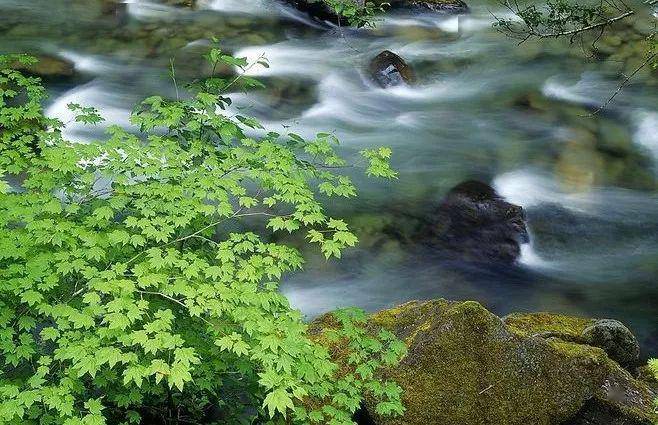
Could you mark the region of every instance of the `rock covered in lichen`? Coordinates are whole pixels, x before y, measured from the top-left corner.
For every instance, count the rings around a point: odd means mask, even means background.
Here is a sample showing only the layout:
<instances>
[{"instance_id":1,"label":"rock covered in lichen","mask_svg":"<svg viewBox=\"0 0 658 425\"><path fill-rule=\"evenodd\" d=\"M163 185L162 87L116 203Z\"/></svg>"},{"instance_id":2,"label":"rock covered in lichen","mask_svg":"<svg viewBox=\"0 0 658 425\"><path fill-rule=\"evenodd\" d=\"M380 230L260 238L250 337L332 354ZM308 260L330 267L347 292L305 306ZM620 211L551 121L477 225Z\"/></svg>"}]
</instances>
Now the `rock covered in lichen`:
<instances>
[{"instance_id":1,"label":"rock covered in lichen","mask_svg":"<svg viewBox=\"0 0 658 425\"><path fill-rule=\"evenodd\" d=\"M636 338L626 326L617 320L607 319L598 320L583 331L583 336L586 340L588 344L602 348L612 359L623 365L631 365L638 361L640 352L639 344Z\"/></svg>"},{"instance_id":2,"label":"rock covered in lichen","mask_svg":"<svg viewBox=\"0 0 658 425\"><path fill-rule=\"evenodd\" d=\"M425 302L412 302L374 314L369 322L373 330L382 327L391 331L408 345L408 353L399 364L380 373L380 379L394 379L404 390L403 402L406 408L404 416L396 418L383 418L374 413L374 400L366 400L365 410L360 417L378 425L479 425L604 424L596 417L627 425L648 425L656 418L652 408L653 393L646 384L637 380L608 357L602 349L557 338L547 338L514 329L476 302L450 302L443 299ZM312 326L317 336L324 323L331 323L324 315ZM564 324L564 328L586 326L587 320L573 319L573 323ZM334 349L334 359L341 364L341 349Z\"/></svg>"},{"instance_id":3,"label":"rock covered in lichen","mask_svg":"<svg viewBox=\"0 0 658 425\"><path fill-rule=\"evenodd\" d=\"M611 359L626 367L634 366L639 359L640 350L639 343L631 331L621 322L611 319L602 319L598 320L581 318L549 313L515 313L504 318L505 324L509 326L513 331L525 336L538 336L546 339L551 338L602 348Z\"/></svg>"}]
</instances>

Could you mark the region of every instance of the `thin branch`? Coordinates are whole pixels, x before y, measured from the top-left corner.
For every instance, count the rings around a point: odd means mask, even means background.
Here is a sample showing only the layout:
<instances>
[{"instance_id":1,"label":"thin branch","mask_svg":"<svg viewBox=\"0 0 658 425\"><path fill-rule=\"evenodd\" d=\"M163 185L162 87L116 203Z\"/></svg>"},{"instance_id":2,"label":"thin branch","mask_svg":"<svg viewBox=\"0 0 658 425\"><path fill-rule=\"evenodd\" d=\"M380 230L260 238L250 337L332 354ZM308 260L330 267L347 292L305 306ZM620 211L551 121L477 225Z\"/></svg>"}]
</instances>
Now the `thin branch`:
<instances>
[{"instance_id":1,"label":"thin branch","mask_svg":"<svg viewBox=\"0 0 658 425\"><path fill-rule=\"evenodd\" d=\"M543 33L531 30L533 36L540 38L549 38L570 37L599 28L603 27L608 26L616 22L624 19L635 14L635 11L631 10L617 16L595 24L566 31L549 33Z\"/></svg>"},{"instance_id":2,"label":"thin branch","mask_svg":"<svg viewBox=\"0 0 658 425\"><path fill-rule=\"evenodd\" d=\"M598 114L610 104L630 81L636 74L653 61L657 56L658 58L658 53L655 53L650 56L631 73L630 73L618 87L612 95L608 98L606 102L599 107L593 112L587 116L591 117Z\"/></svg>"}]
</instances>

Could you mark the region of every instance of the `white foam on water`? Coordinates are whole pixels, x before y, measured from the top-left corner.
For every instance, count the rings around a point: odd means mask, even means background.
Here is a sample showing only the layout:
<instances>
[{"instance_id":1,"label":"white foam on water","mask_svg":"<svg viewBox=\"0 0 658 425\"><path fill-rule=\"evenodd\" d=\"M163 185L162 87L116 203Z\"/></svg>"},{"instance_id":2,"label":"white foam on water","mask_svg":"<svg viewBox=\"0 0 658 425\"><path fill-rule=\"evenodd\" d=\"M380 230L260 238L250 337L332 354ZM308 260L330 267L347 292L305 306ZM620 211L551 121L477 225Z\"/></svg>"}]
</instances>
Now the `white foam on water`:
<instances>
[{"instance_id":1,"label":"white foam on water","mask_svg":"<svg viewBox=\"0 0 658 425\"><path fill-rule=\"evenodd\" d=\"M497 192L508 201L526 208L538 207L542 204L555 204L580 214L607 220L629 223L650 223L655 220L658 195L650 195L645 192L613 187L591 187L587 191L575 192L567 192L553 177L534 170L523 169L503 174L495 178L492 185Z\"/></svg>"},{"instance_id":2,"label":"white foam on water","mask_svg":"<svg viewBox=\"0 0 658 425\"><path fill-rule=\"evenodd\" d=\"M243 14L267 16L278 9L274 7L274 3L266 0L211 0L203 2L200 6L203 8L234 14Z\"/></svg>"},{"instance_id":3,"label":"white foam on water","mask_svg":"<svg viewBox=\"0 0 658 425\"><path fill-rule=\"evenodd\" d=\"M85 130L93 130L102 129L110 125L117 125L129 128L130 124L129 120L131 111L114 105L122 102L111 102L112 98L111 91L94 81L89 83L75 88L59 96L45 111L45 115L52 118L56 118L66 124L63 134L64 138L73 141L83 142L88 141L88 137L83 134ZM94 107L100 110L102 116L106 121L94 127L75 122L76 113L72 112L67 105L71 103L75 103L85 107Z\"/></svg>"},{"instance_id":4,"label":"white foam on water","mask_svg":"<svg viewBox=\"0 0 658 425\"><path fill-rule=\"evenodd\" d=\"M130 17L140 20L146 20L159 19L170 16L175 13L179 13L182 9L177 9L174 7L148 1L140 0L128 0L124 2L127 4L127 12Z\"/></svg>"},{"instance_id":5,"label":"white foam on water","mask_svg":"<svg viewBox=\"0 0 658 425\"><path fill-rule=\"evenodd\" d=\"M636 129L633 137L635 142L648 150L652 155L654 159L654 169L658 172L658 112L652 112L642 111L637 114L638 118L636 122Z\"/></svg>"},{"instance_id":6,"label":"white foam on water","mask_svg":"<svg viewBox=\"0 0 658 425\"><path fill-rule=\"evenodd\" d=\"M58 54L63 58L74 63L75 69L82 72L91 73L96 75L120 72L124 67L104 59L102 59L96 56L79 54L79 53L71 51L62 51Z\"/></svg>"},{"instance_id":7,"label":"white foam on water","mask_svg":"<svg viewBox=\"0 0 658 425\"><path fill-rule=\"evenodd\" d=\"M546 203L555 203L567 207L574 207L578 204L573 199L573 195L562 193L555 181L548 177L530 170L523 169L503 174L495 178L493 184L494 189L503 197L510 202L524 207L525 208L534 207Z\"/></svg>"},{"instance_id":8,"label":"white foam on water","mask_svg":"<svg viewBox=\"0 0 658 425\"><path fill-rule=\"evenodd\" d=\"M583 73L578 81L570 84L566 76L560 75L554 76L548 79L544 84L542 88L542 92L545 96L568 102L586 105L592 107L601 107L609 97L611 93L614 93L618 83L614 81L604 80L600 74L589 72ZM618 104L623 94L616 99Z\"/></svg>"},{"instance_id":9,"label":"white foam on water","mask_svg":"<svg viewBox=\"0 0 658 425\"><path fill-rule=\"evenodd\" d=\"M336 45L327 49L322 46L304 45L292 42L284 42L272 45L247 47L236 52L235 57L246 57L250 64L262 57L266 58L270 67L254 66L247 71L247 75L256 76L295 75L310 77L319 80L325 75L332 71L332 59L343 57L347 57L347 47L336 41Z\"/></svg>"},{"instance_id":10,"label":"white foam on water","mask_svg":"<svg viewBox=\"0 0 658 425\"><path fill-rule=\"evenodd\" d=\"M263 17L271 17L273 14L285 17L291 20L296 21L308 26L316 28L327 28L308 15L279 1L263 0L206 0L198 4L198 8L212 10L224 13L238 15L247 15Z\"/></svg>"},{"instance_id":11,"label":"white foam on water","mask_svg":"<svg viewBox=\"0 0 658 425\"><path fill-rule=\"evenodd\" d=\"M380 26L381 28L392 27L413 27L436 28L449 33L456 33L460 32L460 23L464 17L457 15L442 16L440 15L433 16L429 15L422 15L420 16L391 16L384 18L384 19Z\"/></svg>"},{"instance_id":12,"label":"white foam on water","mask_svg":"<svg viewBox=\"0 0 658 425\"><path fill-rule=\"evenodd\" d=\"M531 238L531 243L521 244L520 247L520 254L518 262L523 265L535 269L546 269L551 268L556 265L542 258L537 252Z\"/></svg>"},{"instance_id":13,"label":"white foam on water","mask_svg":"<svg viewBox=\"0 0 658 425\"><path fill-rule=\"evenodd\" d=\"M594 100L579 93L583 91L581 90L578 83L575 85L567 85L560 81L559 78L551 78L546 82L542 88L542 92L545 96L574 103L586 104L590 104L594 103Z\"/></svg>"},{"instance_id":14,"label":"white foam on water","mask_svg":"<svg viewBox=\"0 0 658 425\"><path fill-rule=\"evenodd\" d=\"M436 28L448 33L477 32L491 29L493 24L497 21L496 17L502 19L519 21L521 19L516 15L507 11L497 12L493 15L489 10L482 9L473 11L468 14L442 14L438 13L416 14L410 15L402 13L394 14L387 14L383 19L379 26L383 28L390 27L415 27Z\"/></svg>"}]
</instances>

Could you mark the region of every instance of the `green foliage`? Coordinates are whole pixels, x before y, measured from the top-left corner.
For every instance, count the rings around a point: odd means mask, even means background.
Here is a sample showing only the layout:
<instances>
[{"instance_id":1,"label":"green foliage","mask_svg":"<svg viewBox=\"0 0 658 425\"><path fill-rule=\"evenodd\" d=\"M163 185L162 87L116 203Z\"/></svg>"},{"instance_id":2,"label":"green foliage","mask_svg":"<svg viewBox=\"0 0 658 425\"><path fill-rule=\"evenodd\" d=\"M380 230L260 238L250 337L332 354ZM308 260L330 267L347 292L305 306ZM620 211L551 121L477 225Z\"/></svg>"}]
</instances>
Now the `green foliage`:
<instances>
[{"instance_id":1,"label":"green foliage","mask_svg":"<svg viewBox=\"0 0 658 425\"><path fill-rule=\"evenodd\" d=\"M573 3L569 0L547 0L545 4L532 4L520 7L517 3L505 2L505 4L517 17L521 19L523 28L519 28L519 22L512 19L501 19L495 25L514 34L525 35L542 35L551 34L558 36L576 29L590 26L607 19L608 13L608 4L579 4Z\"/></svg>"},{"instance_id":2,"label":"green foliage","mask_svg":"<svg viewBox=\"0 0 658 425\"><path fill-rule=\"evenodd\" d=\"M347 24L356 27L374 27L375 23L375 17L376 13L384 11L388 3L379 2L377 4L371 1L360 2L355 0L323 0L332 11L338 16L346 19Z\"/></svg>"},{"instance_id":3,"label":"green foliage","mask_svg":"<svg viewBox=\"0 0 658 425\"><path fill-rule=\"evenodd\" d=\"M603 2L578 2L571 0L548 0L544 3L533 3L528 5L510 0L502 0L501 3L515 18L497 18L493 25L506 35L520 40L519 44L531 39L564 39L572 43L578 41L580 45L590 44L591 51L596 57L598 50L596 46L606 31L614 27L617 23L629 20L636 17L640 19L649 19L649 22L640 22L642 27L648 28L648 34L644 34L639 40L628 41L628 43L638 44L638 51L645 52L641 61L634 70L626 70L623 81L617 90L611 96L595 113L599 112L606 107L640 70L646 67L653 70L658 69L658 50L657 25L654 18L656 0L645 0L641 3L628 4L621 0L611 0Z\"/></svg>"},{"instance_id":4,"label":"green foliage","mask_svg":"<svg viewBox=\"0 0 658 425\"><path fill-rule=\"evenodd\" d=\"M534 3L527 5L514 1L504 0L500 2L516 17L512 19L498 19L493 25L506 34L518 39L522 42L531 38L565 38L572 42L576 40L591 42L594 46L606 30L613 26L616 22L628 19L633 16L648 16L652 21L646 26L655 28L646 39L647 64L654 67L658 65L656 58L656 25L653 19L651 8L656 4L655 0L645 0L642 5L638 4L629 4L622 1L614 0L603 2L577 2L570 0L548 0L544 3Z\"/></svg>"},{"instance_id":5,"label":"green foliage","mask_svg":"<svg viewBox=\"0 0 658 425\"><path fill-rule=\"evenodd\" d=\"M383 329L376 333L366 327L367 315L359 309L350 308L335 311L324 317L331 319L319 338L324 338L323 345L332 347L332 356L338 354L337 361L343 365L336 373L336 392L332 393L324 390L312 394L315 403L307 403L306 409L296 411L296 419L302 422L338 424L350 423L350 416L359 406L361 399L359 395L364 393L379 401L375 407L377 413L384 416L403 414L405 410L401 402L402 389L397 383L390 381L381 381L375 376L375 372L382 367L394 365L406 354L407 346L390 332ZM335 353L337 346L339 353Z\"/></svg>"},{"instance_id":6,"label":"green foliage","mask_svg":"<svg viewBox=\"0 0 658 425\"><path fill-rule=\"evenodd\" d=\"M533 3L526 5L506 0L502 4L519 19L499 19L494 25L506 33L513 36L524 40L533 37L545 38L572 37L591 30L602 30L617 19L617 16L626 17L629 11L624 3L614 1L590 3L577 3L570 0L548 0L542 4Z\"/></svg>"},{"instance_id":7,"label":"green foliage","mask_svg":"<svg viewBox=\"0 0 658 425\"><path fill-rule=\"evenodd\" d=\"M112 125L105 140L87 144L72 143L62 138L63 123L44 117L42 107L45 92L39 81L12 70L11 63L33 61L24 56L0 59L0 171L18 183L0 185L0 424L79 424L200 423L210 405L222 411L219 423L282 423L288 421L346 424L366 393L382 398L378 411L383 414L401 414L400 389L393 383L377 383L372 375L379 366L396 362L404 353L403 344L385 331L373 338L363 331L363 313L342 312L342 336L355 348L355 374L340 375L327 350L310 339L302 316L277 289L282 275L302 268L303 258L295 248L271 242L272 232L302 233L330 259L358 241L344 221L328 216L316 196L355 197L355 189L348 176L335 172L346 163L335 153L336 139L327 133L308 141L295 134L265 133L254 118L223 113L231 100L224 94L235 85L252 86L260 83L248 78L221 79L215 77L196 83L183 99L172 100L153 95L140 104L131 115L137 134ZM364 150L370 176L395 177L388 164L389 149ZM243 69L253 65L213 48L207 56L213 66L221 62ZM72 104L78 122L96 124L102 119L96 110Z\"/></svg>"}]
</instances>

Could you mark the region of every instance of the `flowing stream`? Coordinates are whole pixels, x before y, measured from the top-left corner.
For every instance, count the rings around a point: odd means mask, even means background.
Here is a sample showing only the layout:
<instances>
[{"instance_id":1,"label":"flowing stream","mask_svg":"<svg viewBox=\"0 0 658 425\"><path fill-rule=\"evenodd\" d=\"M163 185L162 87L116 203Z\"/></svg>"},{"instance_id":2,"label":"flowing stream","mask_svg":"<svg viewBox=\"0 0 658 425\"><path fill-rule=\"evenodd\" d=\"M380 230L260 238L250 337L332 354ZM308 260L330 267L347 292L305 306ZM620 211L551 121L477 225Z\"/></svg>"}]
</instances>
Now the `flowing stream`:
<instances>
[{"instance_id":1,"label":"flowing stream","mask_svg":"<svg viewBox=\"0 0 658 425\"><path fill-rule=\"evenodd\" d=\"M333 131L340 139L342 153L353 158L364 147L383 145L393 148L399 179L392 182L372 181L353 173L361 194L357 201L329 203L331 212L353 222L362 242L359 247L346 252L342 261L327 261L312 251L304 272L288 277L282 287L293 303L311 317L337 307L354 305L375 311L407 300L432 298L475 299L500 315L515 311L551 311L585 316L617 318L628 324L640 339L646 356L658 352L658 87L642 76L620 93L612 105L592 118L586 114L609 97L620 83L615 65L589 62L578 48L558 43L529 43L519 46L492 27L493 15L506 15L494 2L471 1L471 14L462 17L390 13L374 29L358 31L321 25L277 0L201 0L195 10L136 0L112 8L101 0L0 0L0 52L39 52L64 58L75 64L76 76L50 79L48 113L68 122L67 102L99 107L109 124L127 125L132 104L151 94L176 95L168 70L173 62L178 82L208 74L201 55L214 35L229 52L254 59L264 54L271 66L248 71L263 80L268 89L234 94L235 107L261 118L269 130L283 132L289 129L308 137L319 131ZM526 208L532 242L523 247L521 259L516 266L486 267L437 261L425 248L403 238L431 214L450 187L470 178L487 182L509 201ZM365 70L370 59L386 48L399 54L415 68L419 81L415 85L384 90L372 84ZM66 136L80 141L98 137L102 129L87 129L73 125Z\"/></svg>"}]
</instances>

